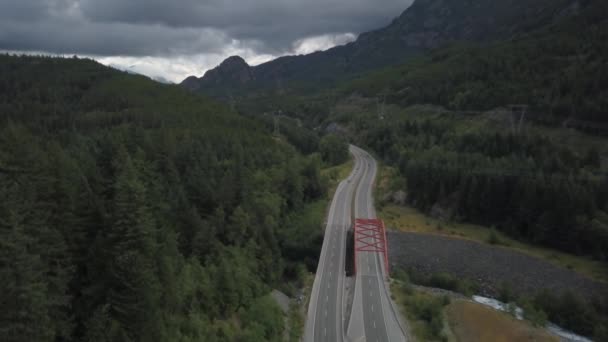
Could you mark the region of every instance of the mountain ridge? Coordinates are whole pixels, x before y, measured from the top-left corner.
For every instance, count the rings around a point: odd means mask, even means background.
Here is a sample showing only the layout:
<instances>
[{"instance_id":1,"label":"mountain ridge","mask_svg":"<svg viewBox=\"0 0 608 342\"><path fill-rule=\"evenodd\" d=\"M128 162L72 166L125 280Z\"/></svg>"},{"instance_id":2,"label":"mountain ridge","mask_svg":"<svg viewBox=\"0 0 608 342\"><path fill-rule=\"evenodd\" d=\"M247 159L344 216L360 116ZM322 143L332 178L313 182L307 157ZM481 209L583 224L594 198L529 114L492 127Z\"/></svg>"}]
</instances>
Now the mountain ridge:
<instances>
[{"instance_id":1,"label":"mountain ridge","mask_svg":"<svg viewBox=\"0 0 608 342\"><path fill-rule=\"evenodd\" d=\"M249 66L242 58L238 57L243 63L236 64L235 56L230 57L215 68L208 71L200 78L190 76L180 84L189 90L202 92L214 97L225 98L238 94L254 94L262 89L285 93L299 84L331 85L338 79L352 76L371 70L402 63L425 52L456 41L482 42L508 38L520 33L551 23L555 18L576 10L584 0L508 0L498 4L490 0L470 0L463 3L452 0L417 0L385 27L362 33L354 42L305 55L291 56L284 56L257 66Z\"/></svg>"}]
</instances>

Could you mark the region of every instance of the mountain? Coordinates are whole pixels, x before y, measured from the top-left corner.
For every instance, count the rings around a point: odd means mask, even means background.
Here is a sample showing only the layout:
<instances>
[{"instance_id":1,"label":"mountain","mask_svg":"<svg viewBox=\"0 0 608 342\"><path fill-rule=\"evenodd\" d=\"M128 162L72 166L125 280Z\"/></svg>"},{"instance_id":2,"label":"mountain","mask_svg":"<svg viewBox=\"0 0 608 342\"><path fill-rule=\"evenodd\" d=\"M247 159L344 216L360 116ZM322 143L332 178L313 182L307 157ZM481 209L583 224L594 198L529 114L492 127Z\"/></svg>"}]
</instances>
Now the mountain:
<instances>
[{"instance_id":1,"label":"mountain","mask_svg":"<svg viewBox=\"0 0 608 342\"><path fill-rule=\"evenodd\" d=\"M214 69L210 70L201 78L189 77L182 82L182 86L194 91L198 91L217 97L227 97L243 93L254 94L262 90L275 90L281 93L297 87L302 90L310 87L317 88L321 85L332 85L338 80L370 70L402 63L426 51L440 47L448 43L460 41L483 42L508 38L553 22L557 18L576 11L584 0L509 0L497 2L492 0L417 0L387 26L377 30L361 34L355 42L306 55L287 56L253 67L249 66L242 58L234 56L227 59Z\"/></svg>"},{"instance_id":2,"label":"mountain","mask_svg":"<svg viewBox=\"0 0 608 342\"><path fill-rule=\"evenodd\" d=\"M254 80L252 69L246 62L245 60L238 56L231 56L225 60L216 68L208 71L204 76L204 82L206 86L215 87L227 86L228 87L238 87L246 84ZM201 83L198 78L191 76L180 83L185 87L191 90L197 90L201 87Z\"/></svg>"},{"instance_id":3,"label":"mountain","mask_svg":"<svg viewBox=\"0 0 608 342\"><path fill-rule=\"evenodd\" d=\"M381 96L391 103L406 106L423 103L430 103L457 111L483 111L515 104L528 104L528 118L542 123L582 129L597 134L608 135L608 57L608 3L603 0L576 2L576 14L565 16L548 25L523 35L519 35L510 39L483 44L454 44L434 51L415 61L368 73L356 79L347 81L339 87L344 97L354 93L369 97Z\"/></svg>"}]
</instances>

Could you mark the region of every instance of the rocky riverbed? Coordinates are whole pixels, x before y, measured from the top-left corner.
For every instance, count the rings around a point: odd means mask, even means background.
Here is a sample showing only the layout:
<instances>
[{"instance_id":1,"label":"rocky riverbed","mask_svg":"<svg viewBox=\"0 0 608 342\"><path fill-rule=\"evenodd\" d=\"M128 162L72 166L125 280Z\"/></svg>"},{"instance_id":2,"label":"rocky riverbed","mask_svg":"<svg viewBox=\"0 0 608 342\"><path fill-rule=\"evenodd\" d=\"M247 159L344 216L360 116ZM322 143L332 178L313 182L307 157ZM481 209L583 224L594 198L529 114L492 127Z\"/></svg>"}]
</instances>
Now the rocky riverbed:
<instances>
[{"instance_id":1,"label":"rocky riverbed","mask_svg":"<svg viewBox=\"0 0 608 342\"><path fill-rule=\"evenodd\" d=\"M543 289L558 293L568 290L590 299L599 294L608 291L608 285L593 280L571 270L557 266L547 261L505 248L487 245L471 241L427 234L395 232L388 232L389 250L389 261L393 268L398 267L415 270L428 275L445 272L460 278L466 278L480 285L480 294L491 297L497 297L503 284L507 284L512 291L519 294L528 294L532 295Z\"/></svg>"}]
</instances>

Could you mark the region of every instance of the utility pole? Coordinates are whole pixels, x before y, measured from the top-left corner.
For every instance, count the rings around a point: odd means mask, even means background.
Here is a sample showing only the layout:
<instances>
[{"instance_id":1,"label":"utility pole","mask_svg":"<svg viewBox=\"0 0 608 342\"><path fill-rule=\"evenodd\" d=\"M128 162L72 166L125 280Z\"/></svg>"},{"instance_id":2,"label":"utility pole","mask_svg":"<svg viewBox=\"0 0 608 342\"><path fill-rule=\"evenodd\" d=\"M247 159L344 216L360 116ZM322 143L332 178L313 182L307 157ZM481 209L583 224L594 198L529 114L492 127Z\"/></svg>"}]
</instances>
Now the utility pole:
<instances>
[{"instance_id":1,"label":"utility pole","mask_svg":"<svg viewBox=\"0 0 608 342\"><path fill-rule=\"evenodd\" d=\"M377 107L377 111L378 119L380 120L384 120L385 114L386 95L386 91L385 91L381 94L382 98L382 102L379 101L379 98L376 98Z\"/></svg>"}]
</instances>

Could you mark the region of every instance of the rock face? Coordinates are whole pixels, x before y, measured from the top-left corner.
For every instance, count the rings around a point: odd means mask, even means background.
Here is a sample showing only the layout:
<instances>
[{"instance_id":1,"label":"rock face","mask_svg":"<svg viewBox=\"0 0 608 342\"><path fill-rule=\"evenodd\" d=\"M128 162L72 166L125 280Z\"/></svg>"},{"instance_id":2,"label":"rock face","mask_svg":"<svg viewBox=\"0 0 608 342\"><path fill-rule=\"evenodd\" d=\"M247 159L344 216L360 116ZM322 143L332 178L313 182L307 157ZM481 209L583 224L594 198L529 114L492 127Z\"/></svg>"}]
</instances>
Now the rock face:
<instances>
[{"instance_id":1,"label":"rock face","mask_svg":"<svg viewBox=\"0 0 608 342\"><path fill-rule=\"evenodd\" d=\"M191 76L185 79L181 84L184 87L190 90L195 91L207 89L211 87L234 88L239 88L249 83L254 80L252 69L246 62L244 59L239 56L231 56L222 62L220 65L213 69L207 71L201 79Z\"/></svg>"},{"instance_id":2,"label":"rock face","mask_svg":"<svg viewBox=\"0 0 608 342\"><path fill-rule=\"evenodd\" d=\"M307 55L283 57L251 68L241 57L230 57L215 69L209 71L200 79L189 77L181 83L188 89L201 91L217 97L223 97L237 93L250 93L264 89L282 92L297 84L301 86L330 86L340 78L374 69L405 62L410 58L425 51L458 41L480 42L506 38L528 31L546 24L574 8L580 0L417 0L387 27L361 34L356 41L324 51Z\"/></svg>"},{"instance_id":3,"label":"rock face","mask_svg":"<svg viewBox=\"0 0 608 342\"><path fill-rule=\"evenodd\" d=\"M205 79L212 84L220 84L225 82L235 84L244 84L253 80L253 74L250 66L239 56L231 56L225 60L217 67L211 70L207 71L203 77Z\"/></svg>"}]
</instances>

